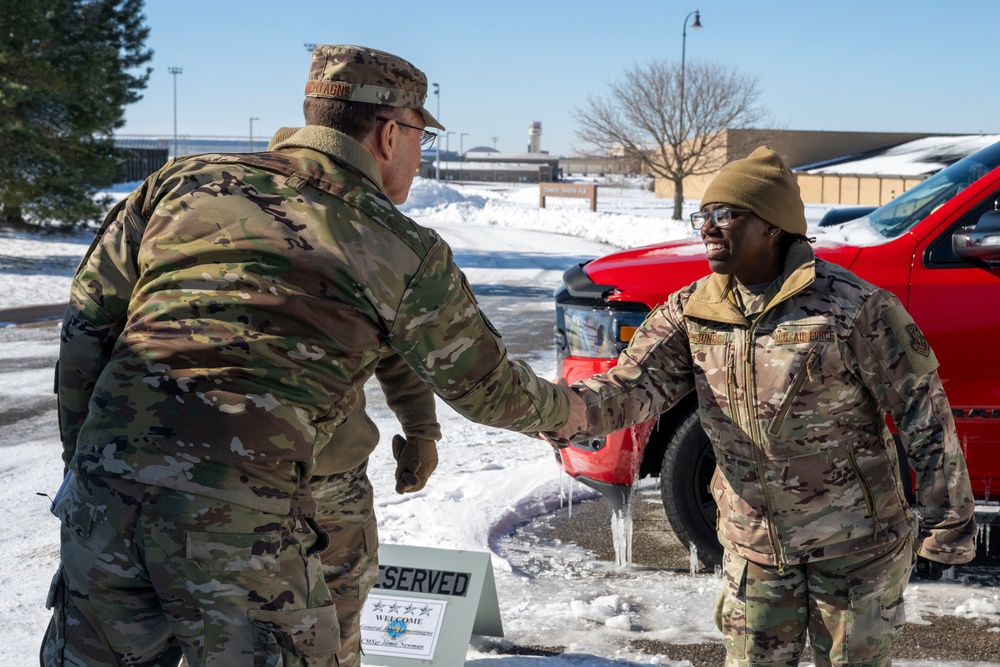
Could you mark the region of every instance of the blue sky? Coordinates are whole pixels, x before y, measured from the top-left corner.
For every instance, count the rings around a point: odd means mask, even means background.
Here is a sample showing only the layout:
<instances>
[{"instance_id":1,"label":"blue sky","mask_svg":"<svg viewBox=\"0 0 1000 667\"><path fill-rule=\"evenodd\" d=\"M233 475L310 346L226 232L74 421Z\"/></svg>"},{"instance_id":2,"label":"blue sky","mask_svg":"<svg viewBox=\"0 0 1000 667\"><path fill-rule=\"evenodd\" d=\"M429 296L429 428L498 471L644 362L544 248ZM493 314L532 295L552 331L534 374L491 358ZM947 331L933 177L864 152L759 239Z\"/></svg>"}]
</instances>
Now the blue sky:
<instances>
[{"instance_id":1,"label":"blue sky","mask_svg":"<svg viewBox=\"0 0 1000 667\"><path fill-rule=\"evenodd\" d=\"M685 16L700 9L703 30L687 29L686 58L734 65L759 79L762 101L777 127L800 130L899 131L954 133L1000 133L1000 87L996 82L995 30L1000 23L1000 1L974 0L952 3L917 0L684 0L584 0L376 2L244 0L226 3L201 0L146 0L153 72L142 100L126 109L126 125L120 132L173 135L173 78L167 67L182 67L177 79L177 134L248 136L252 116L255 137L270 136L279 126L302 124L301 102L310 57L304 43L359 43L404 56L440 85L440 120L453 134L447 142L452 150L494 144L503 151L524 151L530 121L542 121L542 150L568 155L584 147L576 138L572 110L603 91L629 67L656 59L680 62ZM439 102L431 96L428 109L436 113Z\"/></svg>"}]
</instances>

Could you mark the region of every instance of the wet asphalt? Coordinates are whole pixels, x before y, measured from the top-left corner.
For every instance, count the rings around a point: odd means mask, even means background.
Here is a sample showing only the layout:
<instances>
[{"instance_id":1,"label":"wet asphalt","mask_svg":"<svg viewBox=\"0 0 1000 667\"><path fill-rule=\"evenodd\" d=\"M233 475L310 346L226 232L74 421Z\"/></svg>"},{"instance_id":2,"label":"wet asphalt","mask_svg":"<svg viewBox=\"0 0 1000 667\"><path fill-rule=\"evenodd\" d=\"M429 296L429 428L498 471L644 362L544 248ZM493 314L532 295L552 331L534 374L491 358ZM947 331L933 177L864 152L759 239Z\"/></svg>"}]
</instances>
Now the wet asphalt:
<instances>
[{"instance_id":1,"label":"wet asphalt","mask_svg":"<svg viewBox=\"0 0 1000 667\"><path fill-rule=\"evenodd\" d=\"M924 624L906 624L902 634L894 644L893 659L927 661L930 666L945 661L965 661L969 666L993 663L1000 665L1000 631L995 620L923 615ZM636 565L690 572L690 553L673 534L658 503L659 490L640 491L633 505L633 561ZM615 562L615 551L610 530L595 530L593 526L610 526L611 512L602 500L594 499L575 505L571 514L560 512L560 518L534 522L519 530L534 531L537 537L570 543L592 551L597 559L611 563ZM631 649L653 655L668 655L672 661L689 660L693 667L722 667L726 654L720 637L719 643L675 644L646 639L636 639L631 642ZM972 564L959 568L956 577L974 587L982 586L994 589L1000 586L1000 531L995 531L990 544L990 557L981 556ZM558 654L562 647L538 647L512 647L511 653L546 655ZM802 660L803 665L812 661L811 649L807 648Z\"/></svg>"}]
</instances>

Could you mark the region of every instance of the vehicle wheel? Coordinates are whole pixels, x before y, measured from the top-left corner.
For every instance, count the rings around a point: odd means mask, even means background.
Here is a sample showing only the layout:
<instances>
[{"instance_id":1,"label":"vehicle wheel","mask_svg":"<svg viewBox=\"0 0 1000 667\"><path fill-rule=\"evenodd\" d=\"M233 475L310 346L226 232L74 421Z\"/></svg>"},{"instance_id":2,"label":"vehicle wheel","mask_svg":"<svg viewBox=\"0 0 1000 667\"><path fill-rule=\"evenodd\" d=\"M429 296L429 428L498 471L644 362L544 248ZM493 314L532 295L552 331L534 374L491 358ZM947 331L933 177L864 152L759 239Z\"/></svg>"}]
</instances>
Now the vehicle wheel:
<instances>
[{"instance_id":1,"label":"vehicle wheel","mask_svg":"<svg viewBox=\"0 0 1000 667\"><path fill-rule=\"evenodd\" d=\"M723 551L716 534L716 504L712 496L710 486L715 467L714 451L698 419L696 408L692 407L682 413L667 444L661 469L661 496L666 516L677 538L686 546L694 543L700 562L709 567L721 564Z\"/></svg>"}]
</instances>

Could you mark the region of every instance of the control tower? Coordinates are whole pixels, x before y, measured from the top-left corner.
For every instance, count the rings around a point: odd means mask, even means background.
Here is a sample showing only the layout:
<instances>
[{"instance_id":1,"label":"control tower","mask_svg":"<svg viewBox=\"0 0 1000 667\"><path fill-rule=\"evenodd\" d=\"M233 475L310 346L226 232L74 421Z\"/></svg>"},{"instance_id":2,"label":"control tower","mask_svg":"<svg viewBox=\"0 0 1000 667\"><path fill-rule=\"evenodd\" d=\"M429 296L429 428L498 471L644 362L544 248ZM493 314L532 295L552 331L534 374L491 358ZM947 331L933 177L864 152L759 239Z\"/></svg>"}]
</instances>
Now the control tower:
<instances>
[{"instance_id":1,"label":"control tower","mask_svg":"<svg viewBox=\"0 0 1000 667\"><path fill-rule=\"evenodd\" d=\"M537 153L541 152L540 148L541 128L541 121L532 121L529 126L529 137L527 149L527 153Z\"/></svg>"}]
</instances>

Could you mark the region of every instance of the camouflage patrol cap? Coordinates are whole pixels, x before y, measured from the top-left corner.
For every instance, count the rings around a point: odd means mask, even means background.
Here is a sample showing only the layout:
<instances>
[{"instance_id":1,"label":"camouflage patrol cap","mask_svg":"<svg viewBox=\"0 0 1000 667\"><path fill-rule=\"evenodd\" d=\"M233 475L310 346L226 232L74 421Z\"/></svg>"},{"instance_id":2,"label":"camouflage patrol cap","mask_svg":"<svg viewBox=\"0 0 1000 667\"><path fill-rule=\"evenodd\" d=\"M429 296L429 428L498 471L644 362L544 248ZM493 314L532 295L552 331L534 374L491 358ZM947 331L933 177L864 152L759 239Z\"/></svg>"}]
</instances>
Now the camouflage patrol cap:
<instances>
[{"instance_id":1,"label":"camouflage patrol cap","mask_svg":"<svg viewBox=\"0 0 1000 667\"><path fill-rule=\"evenodd\" d=\"M305 90L306 96L356 101L395 107L416 109L422 115L426 125L442 130L446 129L424 108L427 93L427 79L423 72L407 61L392 54L362 46L344 45L318 45L313 51L309 75Z\"/></svg>"}]
</instances>

